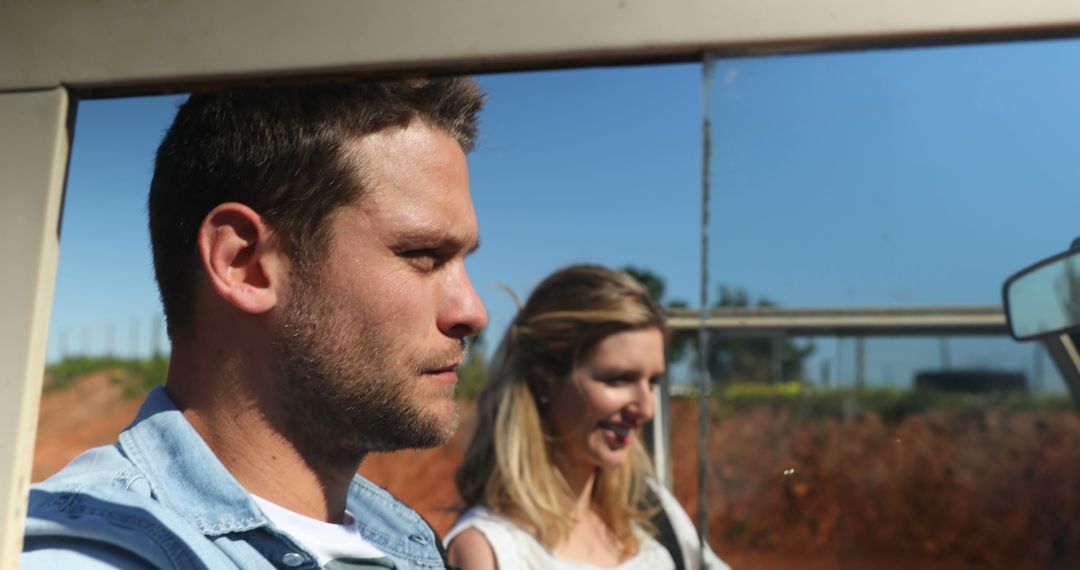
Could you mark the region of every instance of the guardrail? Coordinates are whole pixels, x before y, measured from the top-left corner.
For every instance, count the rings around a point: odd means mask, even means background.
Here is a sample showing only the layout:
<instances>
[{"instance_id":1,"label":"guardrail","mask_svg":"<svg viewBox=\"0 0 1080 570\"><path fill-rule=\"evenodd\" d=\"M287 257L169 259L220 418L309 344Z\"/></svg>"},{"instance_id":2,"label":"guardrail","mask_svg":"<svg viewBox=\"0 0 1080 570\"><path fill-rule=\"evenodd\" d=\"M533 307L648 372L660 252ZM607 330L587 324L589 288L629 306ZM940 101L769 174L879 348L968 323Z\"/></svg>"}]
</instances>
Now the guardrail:
<instances>
[{"instance_id":1,"label":"guardrail","mask_svg":"<svg viewBox=\"0 0 1080 570\"><path fill-rule=\"evenodd\" d=\"M687 309L668 309L669 327L677 332L695 331L702 326L713 335L745 337L798 336L840 336L1001 335L1008 334L1006 318L1000 305L979 306L903 307L821 308L718 308L709 310L703 322L699 311Z\"/></svg>"}]
</instances>

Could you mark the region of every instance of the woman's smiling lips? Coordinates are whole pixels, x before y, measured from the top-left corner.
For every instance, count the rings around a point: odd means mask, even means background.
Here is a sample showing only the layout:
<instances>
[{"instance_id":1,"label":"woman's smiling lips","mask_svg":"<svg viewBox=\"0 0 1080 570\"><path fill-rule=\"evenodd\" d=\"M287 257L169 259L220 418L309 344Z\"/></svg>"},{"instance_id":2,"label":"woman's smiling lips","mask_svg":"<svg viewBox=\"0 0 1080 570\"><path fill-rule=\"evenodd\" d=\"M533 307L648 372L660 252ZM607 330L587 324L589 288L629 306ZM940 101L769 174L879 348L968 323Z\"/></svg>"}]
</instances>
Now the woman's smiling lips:
<instances>
[{"instance_id":1,"label":"woman's smiling lips","mask_svg":"<svg viewBox=\"0 0 1080 570\"><path fill-rule=\"evenodd\" d=\"M633 427L627 424L619 422L602 422L600 426L606 438L612 443L624 446L629 443L633 434Z\"/></svg>"}]
</instances>

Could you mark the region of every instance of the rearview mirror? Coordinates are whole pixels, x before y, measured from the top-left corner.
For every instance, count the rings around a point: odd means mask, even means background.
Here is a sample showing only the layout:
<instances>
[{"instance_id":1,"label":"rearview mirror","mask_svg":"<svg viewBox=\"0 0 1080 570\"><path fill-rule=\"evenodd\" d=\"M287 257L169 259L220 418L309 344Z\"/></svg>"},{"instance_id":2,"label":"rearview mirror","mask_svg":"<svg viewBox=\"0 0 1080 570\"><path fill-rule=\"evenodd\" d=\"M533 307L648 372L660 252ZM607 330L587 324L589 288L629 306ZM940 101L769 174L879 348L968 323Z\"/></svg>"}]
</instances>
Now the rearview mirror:
<instances>
[{"instance_id":1,"label":"rearview mirror","mask_svg":"<svg viewBox=\"0 0 1080 570\"><path fill-rule=\"evenodd\" d=\"M1052 334L1061 334L1080 329L1080 238L1070 251L1039 262L1017 273L1006 280L1003 289L1005 308L1012 336L1018 340L1026 340Z\"/></svg>"}]
</instances>

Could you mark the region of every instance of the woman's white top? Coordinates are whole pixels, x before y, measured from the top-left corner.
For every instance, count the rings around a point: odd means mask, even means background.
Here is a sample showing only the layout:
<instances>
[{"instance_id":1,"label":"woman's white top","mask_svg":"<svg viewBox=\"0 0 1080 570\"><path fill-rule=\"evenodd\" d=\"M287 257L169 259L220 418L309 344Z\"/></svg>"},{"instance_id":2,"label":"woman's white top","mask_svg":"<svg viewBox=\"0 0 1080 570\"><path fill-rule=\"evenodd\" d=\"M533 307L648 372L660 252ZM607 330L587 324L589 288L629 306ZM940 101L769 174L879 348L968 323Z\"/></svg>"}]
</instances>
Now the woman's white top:
<instances>
[{"instance_id":1,"label":"woman's white top","mask_svg":"<svg viewBox=\"0 0 1080 570\"><path fill-rule=\"evenodd\" d=\"M594 570L600 567L589 564L560 558L537 540L533 535L513 521L484 507L476 506L464 512L443 539L448 544L465 529L474 528L482 533L492 547L498 568L502 570L528 569L577 570ZM701 554L696 529L688 516L671 493L661 486L649 481L670 521L680 546L687 570L701 570ZM620 570L665 570L674 568L674 562L666 549L656 540L640 530L641 544L636 555L613 568ZM709 549L705 549L705 570L731 570Z\"/></svg>"}]
</instances>

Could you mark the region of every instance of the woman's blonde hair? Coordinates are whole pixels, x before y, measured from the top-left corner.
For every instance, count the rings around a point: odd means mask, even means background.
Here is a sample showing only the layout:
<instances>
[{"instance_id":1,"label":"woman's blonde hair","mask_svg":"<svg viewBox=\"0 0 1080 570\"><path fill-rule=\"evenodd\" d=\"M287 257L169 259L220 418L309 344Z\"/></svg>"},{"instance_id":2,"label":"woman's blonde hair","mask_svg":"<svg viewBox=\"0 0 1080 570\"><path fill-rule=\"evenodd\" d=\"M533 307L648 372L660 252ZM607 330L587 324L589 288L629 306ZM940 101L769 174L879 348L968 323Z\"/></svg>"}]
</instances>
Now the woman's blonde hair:
<instances>
[{"instance_id":1,"label":"woman's blonde hair","mask_svg":"<svg viewBox=\"0 0 1080 570\"><path fill-rule=\"evenodd\" d=\"M490 379L478 397L476 431L454 480L466 506L480 505L511 518L532 531L540 542L552 548L568 536L572 522L568 516L576 505L568 484L554 463L552 453L555 442L544 412L541 395L552 393L550 383L566 381L574 367L603 339L618 332L653 327L665 331L665 316L644 286L625 273L597 266L577 265L555 272L536 288L502 340L493 361ZM631 443L630 460L618 468L599 470L593 489L592 507L618 538L625 556L634 554L639 546L634 526L651 529L648 521L657 508L647 503L646 478L652 474L651 462L636 437Z\"/></svg>"}]
</instances>

